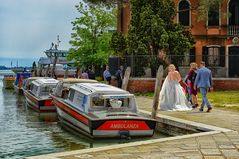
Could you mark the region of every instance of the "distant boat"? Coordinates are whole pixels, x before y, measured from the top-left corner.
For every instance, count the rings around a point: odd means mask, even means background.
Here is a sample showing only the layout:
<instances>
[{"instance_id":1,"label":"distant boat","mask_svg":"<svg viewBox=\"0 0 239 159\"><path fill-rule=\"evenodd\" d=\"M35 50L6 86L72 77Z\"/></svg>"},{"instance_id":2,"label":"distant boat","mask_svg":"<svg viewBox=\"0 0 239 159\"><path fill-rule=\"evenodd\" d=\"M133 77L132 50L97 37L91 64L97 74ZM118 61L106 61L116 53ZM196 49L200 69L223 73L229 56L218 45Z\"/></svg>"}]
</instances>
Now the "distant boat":
<instances>
[{"instance_id":1,"label":"distant boat","mask_svg":"<svg viewBox=\"0 0 239 159\"><path fill-rule=\"evenodd\" d=\"M8 89L13 89L14 88L13 84L16 78L16 75L13 71L9 70L8 69L8 73L4 75L3 80L3 88Z\"/></svg>"}]
</instances>

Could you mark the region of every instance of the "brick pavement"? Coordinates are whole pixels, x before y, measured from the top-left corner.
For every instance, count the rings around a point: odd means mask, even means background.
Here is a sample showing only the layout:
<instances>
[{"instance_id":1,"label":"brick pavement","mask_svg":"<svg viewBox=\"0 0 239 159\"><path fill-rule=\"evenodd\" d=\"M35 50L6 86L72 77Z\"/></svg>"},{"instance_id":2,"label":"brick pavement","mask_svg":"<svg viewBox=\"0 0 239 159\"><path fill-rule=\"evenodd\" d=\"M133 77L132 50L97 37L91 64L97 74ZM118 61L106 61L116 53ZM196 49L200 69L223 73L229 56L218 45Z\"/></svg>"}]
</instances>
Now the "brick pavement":
<instances>
[{"instance_id":1,"label":"brick pavement","mask_svg":"<svg viewBox=\"0 0 239 159\"><path fill-rule=\"evenodd\" d=\"M75 151L46 155L35 157L31 157L31 159L40 159L44 158L53 159L77 159L81 158L90 159L132 159L227 159L239 159L239 112L226 111L213 108L215 109L210 113L200 113L197 109L187 112L162 112L160 111L157 113L188 120L230 129L235 130L233 131L212 133L208 132L201 135L194 134L192 135L187 135L179 137L173 137L170 139L157 139L150 141L145 141L141 142L118 145ZM152 98L142 97L137 97L137 101L140 109L151 111L152 102Z\"/></svg>"}]
</instances>

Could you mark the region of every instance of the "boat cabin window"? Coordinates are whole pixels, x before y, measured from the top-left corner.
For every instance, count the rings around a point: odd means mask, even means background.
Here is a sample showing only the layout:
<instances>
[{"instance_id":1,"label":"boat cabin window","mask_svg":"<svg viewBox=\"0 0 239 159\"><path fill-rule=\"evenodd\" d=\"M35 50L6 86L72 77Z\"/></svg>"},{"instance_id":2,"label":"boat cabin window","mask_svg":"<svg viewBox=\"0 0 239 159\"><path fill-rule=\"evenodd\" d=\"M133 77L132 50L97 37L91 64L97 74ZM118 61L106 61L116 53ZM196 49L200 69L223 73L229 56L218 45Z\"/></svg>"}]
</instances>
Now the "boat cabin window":
<instances>
[{"instance_id":1,"label":"boat cabin window","mask_svg":"<svg viewBox=\"0 0 239 159\"><path fill-rule=\"evenodd\" d=\"M37 94L38 90L38 86L37 86L33 84L31 84L31 90L33 94L37 95L38 93Z\"/></svg>"},{"instance_id":2,"label":"boat cabin window","mask_svg":"<svg viewBox=\"0 0 239 159\"><path fill-rule=\"evenodd\" d=\"M72 102L73 102L75 91L76 90L71 89L70 92L68 99Z\"/></svg>"},{"instance_id":3,"label":"boat cabin window","mask_svg":"<svg viewBox=\"0 0 239 159\"><path fill-rule=\"evenodd\" d=\"M75 89L70 89L68 99L72 106L82 111L86 111L85 107L86 107L87 98L83 93L73 90Z\"/></svg>"},{"instance_id":4,"label":"boat cabin window","mask_svg":"<svg viewBox=\"0 0 239 159\"><path fill-rule=\"evenodd\" d=\"M52 89L56 86L43 86L45 87L41 87L41 91L39 95L40 96L48 96L52 91Z\"/></svg>"}]
</instances>

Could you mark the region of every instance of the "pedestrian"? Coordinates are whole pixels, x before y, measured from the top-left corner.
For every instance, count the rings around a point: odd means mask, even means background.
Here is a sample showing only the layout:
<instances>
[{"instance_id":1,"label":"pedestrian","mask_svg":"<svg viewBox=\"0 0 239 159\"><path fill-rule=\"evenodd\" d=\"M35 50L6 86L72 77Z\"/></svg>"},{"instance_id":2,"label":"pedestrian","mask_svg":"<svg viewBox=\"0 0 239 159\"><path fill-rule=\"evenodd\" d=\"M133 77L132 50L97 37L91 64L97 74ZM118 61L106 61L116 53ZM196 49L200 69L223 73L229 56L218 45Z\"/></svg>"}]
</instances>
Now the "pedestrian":
<instances>
[{"instance_id":1,"label":"pedestrian","mask_svg":"<svg viewBox=\"0 0 239 159\"><path fill-rule=\"evenodd\" d=\"M212 107L207 97L207 93L209 90L213 90L213 85L211 69L210 71L206 66L205 68L205 63L206 62L202 61L200 63L200 69L198 70L196 78L194 84L194 89L199 88L200 92L202 95L202 102L201 106L199 110L202 111L203 111L205 105L208 107L207 112L210 112L212 109Z\"/></svg>"},{"instance_id":2,"label":"pedestrian","mask_svg":"<svg viewBox=\"0 0 239 159\"><path fill-rule=\"evenodd\" d=\"M96 80L95 79L95 75L94 71L90 68L89 67L87 71L89 78L90 79Z\"/></svg>"},{"instance_id":3,"label":"pedestrian","mask_svg":"<svg viewBox=\"0 0 239 159\"><path fill-rule=\"evenodd\" d=\"M81 75L81 78L84 79L89 79L88 72L87 74L86 70L84 70Z\"/></svg>"},{"instance_id":4,"label":"pedestrian","mask_svg":"<svg viewBox=\"0 0 239 159\"><path fill-rule=\"evenodd\" d=\"M103 77L105 82L106 80L108 84L111 84L111 74L109 70L109 66L107 64L105 70L103 73Z\"/></svg>"},{"instance_id":5,"label":"pedestrian","mask_svg":"<svg viewBox=\"0 0 239 159\"><path fill-rule=\"evenodd\" d=\"M117 70L115 75L116 77L117 83L117 87L120 88L122 87L123 77L123 66L121 65L118 70Z\"/></svg>"},{"instance_id":6,"label":"pedestrian","mask_svg":"<svg viewBox=\"0 0 239 159\"><path fill-rule=\"evenodd\" d=\"M192 98L193 109L194 108L198 107L197 91L197 89L194 89L194 85L197 74L198 69L197 65L198 64L194 62L190 64L190 71L189 69L187 80L188 78L188 83L190 92L189 92Z\"/></svg>"}]
</instances>

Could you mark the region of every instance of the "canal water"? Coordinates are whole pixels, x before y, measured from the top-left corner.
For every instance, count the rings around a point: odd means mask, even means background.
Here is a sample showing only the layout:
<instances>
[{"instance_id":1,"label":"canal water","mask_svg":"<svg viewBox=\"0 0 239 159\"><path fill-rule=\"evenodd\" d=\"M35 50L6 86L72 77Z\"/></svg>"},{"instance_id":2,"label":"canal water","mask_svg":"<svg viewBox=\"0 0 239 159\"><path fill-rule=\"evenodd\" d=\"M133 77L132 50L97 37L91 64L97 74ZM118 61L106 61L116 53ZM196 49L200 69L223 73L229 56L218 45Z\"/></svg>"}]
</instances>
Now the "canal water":
<instances>
[{"instance_id":1,"label":"canal water","mask_svg":"<svg viewBox=\"0 0 239 159\"><path fill-rule=\"evenodd\" d=\"M3 89L2 79L0 76L0 159L20 159L28 156L32 156L57 152L61 152L66 151L83 149L123 143L156 138L165 137L165 135L161 134L157 134L152 137L142 138L133 139L129 140L124 139L94 140L88 138L67 130L57 123L57 116L55 113L47 114L42 114L35 112L29 108L27 106L24 96L19 96L15 94L13 90L9 90Z\"/></svg>"}]
</instances>

